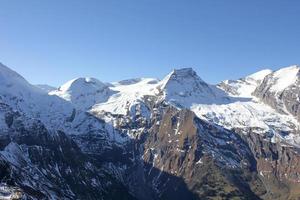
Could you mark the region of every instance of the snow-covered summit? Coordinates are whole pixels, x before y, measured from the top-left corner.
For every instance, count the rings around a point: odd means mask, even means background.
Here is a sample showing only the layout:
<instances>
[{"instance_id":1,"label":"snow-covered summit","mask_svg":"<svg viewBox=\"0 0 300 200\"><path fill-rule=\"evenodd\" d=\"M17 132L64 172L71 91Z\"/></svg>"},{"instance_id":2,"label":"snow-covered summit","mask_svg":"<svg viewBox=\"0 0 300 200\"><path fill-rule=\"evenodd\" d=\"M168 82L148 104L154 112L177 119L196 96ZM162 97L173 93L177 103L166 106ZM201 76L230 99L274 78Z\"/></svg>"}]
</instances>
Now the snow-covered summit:
<instances>
[{"instance_id":1,"label":"snow-covered summit","mask_svg":"<svg viewBox=\"0 0 300 200\"><path fill-rule=\"evenodd\" d=\"M32 118L37 118L44 122L45 126L54 126L59 127L59 124L61 124L70 116L73 111L73 107L69 104L63 100L57 97L53 97L49 96L46 92L39 88L29 83L20 75L2 64L0 64L0 101L8 105L13 109L21 112Z\"/></svg>"},{"instance_id":2,"label":"snow-covered summit","mask_svg":"<svg viewBox=\"0 0 300 200\"><path fill-rule=\"evenodd\" d=\"M110 96L106 102L100 103L94 106L92 110L94 113L97 112L104 111L116 114L124 114L131 113L136 107L138 105L146 112L146 110L143 102L145 97L149 96L153 96L179 107L189 107L193 104L202 103L210 104L217 103L222 103L229 100L224 92L216 87L208 84L202 80L192 68L175 69L163 79L161 81L151 78L131 79L131 80L114 83L110 89L116 92L114 95Z\"/></svg>"},{"instance_id":3,"label":"snow-covered summit","mask_svg":"<svg viewBox=\"0 0 300 200\"><path fill-rule=\"evenodd\" d=\"M300 72L300 67L296 65L295 65L287 67L283 68L282 68L269 75L263 82L269 86L269 90L276 93L280 93L281 92L290 86L296 84L299 80L300 75L299 70Z\"/></svg>"},{"instance_id":4,"label":"snow-covered summit","mask_svg":"<svg viewBox=\"0 0 300 200\"><path fill-rule=\"evenodd\" d=\"M265 77L262 83L256 89L253 93L254 95L266 104L271 106L279 112L285 114L290 114L297 118L300 122L300 108L299 110L300 100L300 69L298 65L293 65L293 66L282 68L272 73Z\"/></svg>"},{"instance_id":5,"label":"snow-covered summit","mask_svg":"<svg viewBox=\"0 0 300 200\"><path fill-rule=\"evenodd\" d=\"M16 72L7 67L1 63L0 64L0 95L7 94L22 96L26 97L28 94L29 96L31 92L43 93L41 92L43 91L35 87L30 84L20 75Z\"/></svg>"},{"instance_id":6,"label":"snow-covered summit","mask_svg":"<svg viewBox=\"0 0 300 200\"><path fill-rule=\"evenodd\" d=\"M265 77L273 72L272 70L268 69L264 69L245 77L245 79L246 81L251 82L251 81L253 82L260 83Z\"/></svg>"},{"instance_id":7,"label":"snow-covered summit","mask_svg":"<svg viewBox=\"0 0 300 200\"><path fill-rule=\"evenodd\" d=\"M200 84L206 87L208 87L208 86L197 74L192 68L184 68L180 69L175 69L164 78L161 82L161 88L164 89L169 89L174 84L180 84L186 82L191 82L194 84Z\"/></svg>"},{"instance_id":8,"label":"snow-covered summit","mask_svg":"<svg viewBox=\"0 0 300 200\"><path fill-rule=\"evenodd\" d=\"M253 98L252 94L259 85L264 79L267 76L272 73L272 70L268 69L263 69L265 70L262 70L247 76L243 78L241 78L237 80L226 80L217 85L219 86L218 87L225 91L231 96L249 98Z\"/></svg>"},{"instance_id":9,"label":"snow-covered summit","mask_svg":"<svg viewBox=\"0 0 300 200\"><path fill-rule=\"evenodd\" d=\"M133 113L135 109L138 105L143 110L141 114L147 115L143 101L144 97L149 95L152 96L159 94L157 90L158 81L157 79L149 78L143 78L133 81L129 81L113 83L110 89L115 93L109 97L106 102L101 103L97 104L92 108L92 112L99 112L103 111L108 112L115 114L120 114L125 115L129 113Z\"/></svg>"},{"instance_id":10,"label":"snow-covered summit","mask_svg":"<svg viewBox=\"0 0 300 200\"><path fill-rule=\"evenodd\" d=\"M108 97L112 94L112 92L107 85L98 80L94 78L77 78L67 82L56 90L50 92L49 94L52 95L56 95L66 100L71 102L78 108L82 109L86 109L96 104L96 103L100 103L106 101Z\"/></svg>"},{"instance_id":11,"label":"snow-covered summit","mask_svg":"<svg viewBox=\"0 0 300 200\"><path fill-rule=\"evenodd\" d=\"M159 84L158 88L163 94L165 99L176 104L184 106L189 106L196 103L216 103L216 101L223 101L224 93L213 85L210 85L203 81L192 68L185 68L179 69L174 70L163 79Z\"/></svg>"},{"instance_id":12,"label":"snow-covered summit","mask_svg":"<svg viewBox=\"0 0 300 200\"><path fill-rule=\"evenodd\" d=\"M49 93L49 95L42 90L30 84L20 75L1 64L0 69L0 95L3 101L13 108L24 112L40 119L47 124L55 125L62 122L74 113L73 106L82 113L86 111L97 114L108 113L124 115L149 117L151 112L148 106L149 101L156 101L152 103L164 101L177 107L190 109L195 112L198 117L203 118L221 126L228 128L258 128L261 132L283 130L292 132L298 127L298 123L292 115L285 115L276 111L265 103L260 101L252 93L260 87L264 90L267 89L275 89L279 91L298 83L299 71L299 66L294 66L286 68L273 72L270 70L263 70L240 79L231 81L225 81L217 86L209 84L202 80L193 69L189 68L177 69L173 71L160 81L158 79L148 78L133 79L122 81L116 83L106 84L94 78L79 78L69 81L56 90ZM292 134L287 136L294 137Z\"/></svg>"},{"instance_id":13,"label":"snow-covered summit","mask_svg":"<svg viewBox=\"0 0 300 200\"><path fill-rule=\"evenodd\" d=\"M58 90L60 91L67 92L75 92L73 93L85 91L85 89L91 90L96 89L108 87L105 84L98 80L94 78L86 77L85 78L81 77L82 78L77 78L69 81L60 87L59 88Z\"/></svg>"},{"instance_id":14,"label":"snow-covered summit","mask_svg":"<svg viewBox=\"0 0 300 200\"><path fill-rule=\"evenodd\" d=\"M276 85L276 82L274 76L281 77L289 76L292 80L289 84L294 81L292 77L297 76L297 67L290 67L274 72L270 70L263 70L240 79L236 80L229 80L221 82L218 87L223 90L229 95L237 99L228 104L210 105L198 104L191 107L191 109L200 117L206 119L229 129L234 128L238 128L244 130L250 128L261 134L266 133L272 133L272 140L277 137L282 139L291 144L300 144L300 137L294 132L299 129L299 124L294 116L289 114L283 114L267 103L272 101L260 101L258 93L262 94L262 96L269 96L265 95L268 90ZM281 135L281 132L289 133ZM275 98L273 93L270 95ZM274 104L278 106L275 100Z\"/></svg>"}]
</instances>

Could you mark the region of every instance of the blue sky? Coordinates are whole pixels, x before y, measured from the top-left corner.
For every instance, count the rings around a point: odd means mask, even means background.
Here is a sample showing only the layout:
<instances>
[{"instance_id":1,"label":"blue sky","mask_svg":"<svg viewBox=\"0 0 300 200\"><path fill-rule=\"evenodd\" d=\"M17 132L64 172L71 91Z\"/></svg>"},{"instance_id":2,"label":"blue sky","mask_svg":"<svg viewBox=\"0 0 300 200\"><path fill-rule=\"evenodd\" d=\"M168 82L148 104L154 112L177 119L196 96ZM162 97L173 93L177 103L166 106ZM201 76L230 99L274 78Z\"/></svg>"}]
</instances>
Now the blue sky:
<instances>
[{"instance_id":1,"label":"blue sky","mask_svg":"<svg viewBox=\"0 0 300 200\"><path fill-rule=\"evenodd\" d=\"M250 1L230 0L132 0L125 1L119 0L102 1L98 0L88 0L84 1L76 0L28 0L24 1L14 0L0 0L0 61L20 73L32 83L46 83L58 86L70 79L83 76L95 77L103 81L113 81L136 77L154 77L161 78L174 68L193 67L202 78L208 82L215 83L225 79L235 79L264 68L277 69L281 67L300 63L300 0L254 0Z\"/></svg>"}]
</instances>

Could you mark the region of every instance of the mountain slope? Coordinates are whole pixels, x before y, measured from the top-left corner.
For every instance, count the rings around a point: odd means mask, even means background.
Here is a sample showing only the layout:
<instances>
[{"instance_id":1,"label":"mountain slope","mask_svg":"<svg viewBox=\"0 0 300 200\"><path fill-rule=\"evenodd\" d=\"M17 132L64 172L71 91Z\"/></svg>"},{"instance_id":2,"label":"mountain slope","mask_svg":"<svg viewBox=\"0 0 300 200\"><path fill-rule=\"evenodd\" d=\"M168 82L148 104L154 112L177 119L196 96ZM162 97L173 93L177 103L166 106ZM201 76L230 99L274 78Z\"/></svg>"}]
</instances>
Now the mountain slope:
<instances>
[{"instance_id":1,"label":"mountain slope","mask_svg":"<svg viewBox=\"0 0 300 200\"><path fill-rule=\"evenodd\" d=\"M254 95L259 98L265 103L269 105L275 109L280 113L291 114L297 118L299 122L300 119L300 106L299 108L300 102L299 97L300 81L299 83L300 75L300 70L299 66L292 66L283 68L268 75L254 92Z\"/></svg>"},{"instance_id":2,"label":"mountain slope","mask_svg":"<svg viewBox=\"0 0 300 200\"><path fill-rule=\"evenodd\" d=\"M143 102L146 96L155 96L158 92L156 88L157 87L158 79L144 78L132 81L122 81L118 83L114 83L110 88L115 94L113 95L105 102L97 104L92 108L93 112L99 112L103 111L112 113L113 114L120 114L125 115L129 113L135 115L135 113L137 106L140 107L141 114L145 116L150 114Z\"/></svg>"},{"instance_id":3,"label":"mountain slope","mask_svg":"<svg viewBox=\"0 0 300 200\"><path fill-rule=\"evenodd\" d=\"M298 67L294 66L277 71L264 70L238 80L224 81L217 85L211 85L205 82L190 68L174 70L161 80L146 78L131 79L109 84L103 83L93 78L83 78L73 79L49 94L45 91L30 84L17 73L2 65L0 65L0 198L8 197L13 195L25 199L135 199L143 200L210 199L295 199L299 198L300 180L300 150L299 123L294 112L289 107L297 110L298 101L296 97L300 90L298 86Z\"/></svg>"},{"instance_id":4,"label":"mountain slope","mask_svg":"<svg viewBox=\"0 0 300 200\"><path fill-rule=\"evenodd\" d=\"M299 135L297 132L299 128L299 124L296 119L292 115L279 112L270 105L267 105L259 100L255 95L257 89L261 87L265 80L273 74L270 70L264 70L235 81L224 81L217 86L226 92L231 98L231 103L217 105L215 104L208 105L200 104L194 105L191 109L201 118L203 118L220 125L229 129L238 128L246 131L251 128L254 132L268 136L268 139L272 142L278 142L283 141L293 145L299 145L300 139Z\"/></svg>"},{"instance_id":5,"label":"mountain slope","mask_svg":"<svg viewBox=\"0 0 300 200\"><path fill-rule=\"evenodd\" d=\"M100 103L106 101L113 92L109 89L107 85L94 78L79 78L71 80L60 87L56 90L50 92L49 94L52 95L56 95L62 98L67 101L69 101L77 108L81 110L86 110L90 107L98 103Z\"/></svg>"},{"instance_id":6,"label":"mountain slope","mask_svg":"<svg viewBox=\"0 0 300 200\"><path fill-rule=\"evenodd\" d=\"M253 74L250 75L244 78L242 78L238 80L228 80L224 81L219 84L218 83L218 87L227 92L229 95L234 96L249 98L252 98L252 94L254 91L263 80L268 74L272 73L272 71L268 69L264 70L262 70Z\"/></svg>"},{"instance_id":7,"label":"mountain slope","mask_svg":"<svg viewBox=\"0 0 300 200\"><path fill-rule=\"evenodd\" d=\"M73 106L60 98L54 96L50 97L47 93L40 89L30 84L21 76L15 72L8 68L2 64L0 64L0 101L9 105L14 109L25 113L30 117L39 119L44 122L46 126L53 127L62 127L64 122L68 120L72 114L73 110Z\"/></svg>"},{"instance_id":8,"label":"mountain slope","mask_svg":"<svg viewBox=\"0 0 300 200\"><path fill-rule=\"evenodd\" d=\"M97 165L88 155L84 154L74 141L63 132L54 130L48 131L40 121L29 118L20 112L15 112L7 105L1 104L0 115L9 116L9 120L5 120L7 127L1 130L0 139L0 179L2 187L0 187L0 199L3 192L7 196L18 196L23 199L35 200L38 199L99 199L100 197L104 199L119 199L121 194L123 199L134 199L127 191L124 185L112 175L109 168Z\"/></svg>"},{"instance_id":9,"label":"mountain slope","mask_svg":"<svg viewBox=\"0 0 300 200\"><path fill-rule=\"evenodd\" d=\"M162 80L159 84L159 89L163 95L166 100L182 106L187 107L191 106L192 104L207 103L211 104L212 103L220 103L224 102L225 98L225 93L214 86L208 84L201 79L193 69L189 68L183 68L185 69L174 70Z\"/></svg>"}]
</instances>

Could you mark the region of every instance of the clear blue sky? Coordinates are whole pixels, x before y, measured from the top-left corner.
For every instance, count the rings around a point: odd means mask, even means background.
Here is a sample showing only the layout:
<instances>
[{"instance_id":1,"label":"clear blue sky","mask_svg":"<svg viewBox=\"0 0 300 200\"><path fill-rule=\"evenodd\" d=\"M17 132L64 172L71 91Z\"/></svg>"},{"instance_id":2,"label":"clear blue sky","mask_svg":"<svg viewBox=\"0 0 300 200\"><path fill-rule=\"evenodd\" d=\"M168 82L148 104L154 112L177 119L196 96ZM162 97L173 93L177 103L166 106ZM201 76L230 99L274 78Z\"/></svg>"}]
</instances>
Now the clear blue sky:
<instances>
[{"instance_id":1,"label":"clear blue sky","mask_svg":"<svg viewBox=\"0 0 300 200\"><path fill-rule=\"evenodd\" d=\"M187 67L193 67L203 79L211 83L215 83L224 79L232 79L240 77L264 68L278 69L280 67L295 64L300 64L300 0L253 0L249 1L233 0L124 0L23 0L0 0L0 61L20 73L32 83L46 83L57 86L72 78L83 76L95 77L103 81L113 81L136 77L162 77L174 68Z\"/></svg>"}]
</instances>

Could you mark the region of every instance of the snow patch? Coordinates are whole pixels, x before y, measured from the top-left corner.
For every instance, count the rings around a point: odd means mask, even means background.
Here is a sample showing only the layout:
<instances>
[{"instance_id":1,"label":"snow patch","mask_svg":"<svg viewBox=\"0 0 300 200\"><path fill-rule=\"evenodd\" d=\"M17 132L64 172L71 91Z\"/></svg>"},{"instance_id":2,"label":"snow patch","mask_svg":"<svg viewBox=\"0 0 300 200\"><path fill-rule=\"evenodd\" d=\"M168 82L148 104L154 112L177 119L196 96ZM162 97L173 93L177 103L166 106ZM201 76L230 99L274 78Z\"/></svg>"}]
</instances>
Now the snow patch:
<instances>
[{"instance_id":1,"label":"snow patch","mask_svg":"<svg viewBox=\"0 0 300 200\"><path fill-rule=\"evenodd\" d=\"M272 74L272 79L273 81L271 85L270 91L276 92L277 93L282 91L288 87L294 84L298 81L299 73L299 67L295 65L296 66L292 66L284 68L283 68L277 71Z\"/></svg>"}]
</instances>

